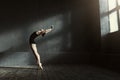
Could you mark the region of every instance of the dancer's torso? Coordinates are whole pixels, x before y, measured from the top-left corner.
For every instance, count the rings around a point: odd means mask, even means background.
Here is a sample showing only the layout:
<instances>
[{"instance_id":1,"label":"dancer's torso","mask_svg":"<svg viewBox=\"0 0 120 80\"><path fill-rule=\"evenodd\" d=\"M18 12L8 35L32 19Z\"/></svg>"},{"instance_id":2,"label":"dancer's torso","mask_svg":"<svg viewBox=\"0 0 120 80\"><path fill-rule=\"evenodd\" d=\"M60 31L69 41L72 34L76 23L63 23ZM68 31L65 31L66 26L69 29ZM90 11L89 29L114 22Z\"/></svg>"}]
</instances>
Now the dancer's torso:
<instances>
[{"instance_id":1,"label":"dancer's torso","mask_svg":"<svg viewBox=\"0 0 120 80\"><path fill-rule=\"evenodd\" d=\"M29 40L30 44L33 43L35 43L34 39L38 36L36 33L37 32L33 32L31 35Z\"/></svg>"}]
</instances>

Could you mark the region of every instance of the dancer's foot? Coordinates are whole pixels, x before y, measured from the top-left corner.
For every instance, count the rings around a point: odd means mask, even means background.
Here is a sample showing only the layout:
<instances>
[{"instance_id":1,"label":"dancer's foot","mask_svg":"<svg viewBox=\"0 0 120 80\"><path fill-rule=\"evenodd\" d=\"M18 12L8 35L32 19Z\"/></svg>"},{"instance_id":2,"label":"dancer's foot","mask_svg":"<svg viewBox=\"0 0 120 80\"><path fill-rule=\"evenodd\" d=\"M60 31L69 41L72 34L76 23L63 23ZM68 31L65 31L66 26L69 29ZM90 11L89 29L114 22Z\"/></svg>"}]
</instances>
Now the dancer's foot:
<instances>
[{"instance_id":1,"label":"dancer's foot","mask_svg":"<svg viewBox=\"0 0 120 80\"><path fill-rule=\"evenodd\" d=\"M40 69L44 70L43 69L43 68L41 63L38 63L39 70Z\"/></svg>"}]
</instances>

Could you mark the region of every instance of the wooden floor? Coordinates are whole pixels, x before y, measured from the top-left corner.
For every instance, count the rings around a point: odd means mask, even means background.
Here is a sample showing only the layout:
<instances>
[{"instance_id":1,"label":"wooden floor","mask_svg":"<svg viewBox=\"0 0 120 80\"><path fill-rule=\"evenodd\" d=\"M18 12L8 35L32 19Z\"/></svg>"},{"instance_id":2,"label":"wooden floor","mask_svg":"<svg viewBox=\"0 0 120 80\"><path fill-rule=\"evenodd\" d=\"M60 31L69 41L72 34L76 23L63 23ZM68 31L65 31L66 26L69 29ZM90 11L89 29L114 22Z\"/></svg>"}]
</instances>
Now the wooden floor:
<instances>
[{"instance_id":1,"label":"wooden floor","mask_svg":"<svg viewBox=\"0 0 120 80\"><path fill-rule=\"evenodd\" d=\"M93 66L85 65L60 65L62 66L58 65L53 65L55 66L48 65L50 66L44 66L44 70L42 71L35 68L36 69L30 68L0 68L0 80L120 80L120 74L113 71L110 71L105 69L97 68Z\"/></svg>"}]
</instances>

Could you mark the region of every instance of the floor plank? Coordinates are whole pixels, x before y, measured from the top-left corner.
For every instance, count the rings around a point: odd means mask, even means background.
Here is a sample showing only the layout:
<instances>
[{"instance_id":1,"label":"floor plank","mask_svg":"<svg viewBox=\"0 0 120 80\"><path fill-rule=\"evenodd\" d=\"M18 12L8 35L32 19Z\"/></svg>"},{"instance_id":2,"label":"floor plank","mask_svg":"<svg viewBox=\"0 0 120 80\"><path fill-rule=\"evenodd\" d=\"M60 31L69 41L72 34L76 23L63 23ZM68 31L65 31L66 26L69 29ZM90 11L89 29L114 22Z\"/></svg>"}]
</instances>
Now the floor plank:
<instances>
[{"instance_id":1,"label":"floor plank","mask_svg":"<svg viewBox=\"0 0 120 80\"><path fill-rule=\"evenodd\" d=\"M120 74L116 72L100 68L94 67L95 66L83 65L46 65L48 66L44 66L44 70L39 70L36 68L13 68L7 67L9 68L1 67L0 70L0 80L120 80Z\"/></svg>"}]
</instances>

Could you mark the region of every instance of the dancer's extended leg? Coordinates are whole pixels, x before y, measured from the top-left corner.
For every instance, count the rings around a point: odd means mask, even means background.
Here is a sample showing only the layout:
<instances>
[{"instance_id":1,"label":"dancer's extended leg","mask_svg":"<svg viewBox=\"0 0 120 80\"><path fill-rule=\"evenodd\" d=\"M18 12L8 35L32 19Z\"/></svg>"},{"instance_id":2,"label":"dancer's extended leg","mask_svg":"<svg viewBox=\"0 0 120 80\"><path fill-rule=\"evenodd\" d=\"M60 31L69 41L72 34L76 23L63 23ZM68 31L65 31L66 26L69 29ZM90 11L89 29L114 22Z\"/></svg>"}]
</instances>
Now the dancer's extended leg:
<instances>
[{"instance_id":1,"label":"dancer's extended leg","mask_svg":"<svg viewBox=\"0 0 120 80\"><path fill-rule=\"evenodd\" d=\"M32 50L37 60L37 61L39 68L43 69L42 65L40 61L40 56L37 50L36 44L31 44Z\"/></svg>"}]
</instances>

